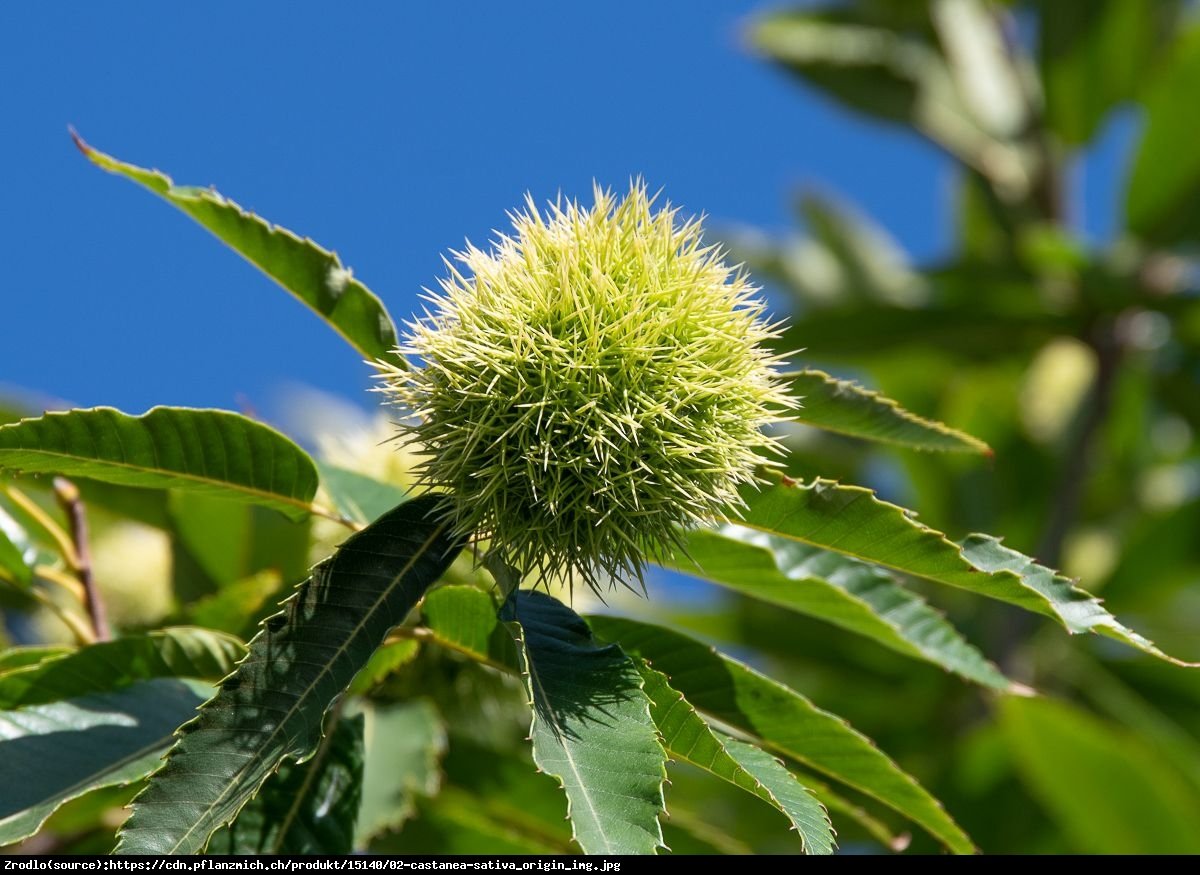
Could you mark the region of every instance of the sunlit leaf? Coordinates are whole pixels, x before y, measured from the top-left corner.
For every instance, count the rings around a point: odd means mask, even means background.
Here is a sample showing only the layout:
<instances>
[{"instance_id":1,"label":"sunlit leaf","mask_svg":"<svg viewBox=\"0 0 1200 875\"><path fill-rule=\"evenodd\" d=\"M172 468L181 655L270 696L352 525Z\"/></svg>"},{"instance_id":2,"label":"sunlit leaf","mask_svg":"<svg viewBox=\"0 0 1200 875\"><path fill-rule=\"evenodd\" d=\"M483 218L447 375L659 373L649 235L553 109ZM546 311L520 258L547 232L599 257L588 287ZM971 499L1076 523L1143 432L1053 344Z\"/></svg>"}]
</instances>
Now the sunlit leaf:
<instances>
[{"instance_id":1,"label":"sunlit leaf","mask_svg":"<svg viewBox=\"0 0 1200 875\"><path fill-rule=\"evenodd\" d=\"M872 639L900 653L932 663L974 681L999 690L1009 690L1012 683L943 617L920 597L902 588L890 573L852 558L820 549L774 534L728 523L686 532L681 550L666 559L668 567L706 579L740 593L829 622Z\"/></svg>"},{"instance_id":2,"label":"sunlit leaf","mask_svg":"<svg viewBox=\"0 0 1200 875\"><path fill-rule=\"evenodd\" d=\"M911 512L878 499L870 490L819 479L805 485L790 481L746 494L748 505L736 522L742 525L868 561L911 575L997 599L1058 620L1070 633L1095 632L1121 641L1151 655L1176 663L1148 640L1120 624L1097 599L1075 586L1073 582L986 535L969 535L960 545L918 522Z\"/></svg>"},{"instance_id":3,"label":"sunlit leaf","mask_svg":"<svg viewBox=\"0 0 1200 875\"><path fill-rule=\"evenodd\" d=\"M905 410L894 401L849 381L837 379L819 370L805 370L788 376L792 391L801 401L801 406L792 416L793 421L853 437L888 443L919 450L966 452L991 455L991 450L985 443L941 423L925 419Z\"/></svg>"},{"instance_id":4,"label":"sunlit leaf","mask_svg":"<svg viewBox=\"0 0 1200 875\"><path fill-rule=\"evenodd\" d=\"M593 616L588 619L599 636L646 660L701 713L753 736L772 751L791 758L879 800L926 829L950 849L959 853L973 853L974 845L936 799L844 720L820 709L797 692L761 674L742 663L684 635L665 628L611 616Z\"/></svg>"},{"instance_id":5,"label":"sunlit leaf","mask_svg":"<svg viewBox=\"0 0 1200 875\"><path fill-rule=\"evenodd\" d=\"M93 164L138 183L191 217L323 318L366 359L373 360L387 356L397 346L394 323L379 298L358 281L334 253L265 220L209 188L176 186L166 174L125 163L93 148L76 136L75 142Z\"/></svg>"},{"instance_id":6,"label":"sunlit leaf","mask_svg":"<svg viewBox=\"0 0 1200 875\"><path fill-rule=\"evenodd\" d=\"M98 408L47 413L43 416L0 427L0 467L28 473L50 473L92 479L127 486L188 489L274 508L295 519L308 515L317 486L317 472L310 458L295 444L277 431L240 415L224 411L157 407L140 416L131 416L111 408Z\"/></svg>"},{"instance_id":7,"label":"sunlit leaf","mask_svg":"<svg viewBox=\"0 0 1200 875\"><path fill-rule=\"evenodd\" d=\"M518 644L534 710L532 735L534 759L541 770L559 779L568 798L574 837L585 853L618 854L654 854L663 843L658 817L662 810L666 755L658 740L641 677L632 661L613 645L597 645L583 620L567 607L544 593L517 590L505 605L505 614Z\"/></svg>"},{"instance_id":8,"label":"sunlit leaf","mask_svg":"<svg viewBox=\"0 0 1200 875\"><path fill-rule=\"evenodd\" d=\"M711 729L679 691L672 688L664 675L643 663L639 668L644 681L644 689L651 702L651 714L668 752L672 757L687 761L761 799L784 814L803 842L807 854L829 854L833 853L833 835L828 816L814 796L770 755Z\"/></svg>"}]
</instances>

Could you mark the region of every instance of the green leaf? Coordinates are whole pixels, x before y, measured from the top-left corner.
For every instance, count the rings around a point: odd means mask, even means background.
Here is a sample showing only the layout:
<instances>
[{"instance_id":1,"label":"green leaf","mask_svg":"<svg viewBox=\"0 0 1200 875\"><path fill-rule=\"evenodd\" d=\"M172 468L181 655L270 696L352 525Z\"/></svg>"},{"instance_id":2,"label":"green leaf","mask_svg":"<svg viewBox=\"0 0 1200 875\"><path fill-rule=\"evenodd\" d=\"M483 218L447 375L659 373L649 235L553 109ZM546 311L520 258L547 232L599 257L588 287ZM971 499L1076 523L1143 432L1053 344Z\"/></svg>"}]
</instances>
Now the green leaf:
<instances>
[{"instance_id":1,"label":"green leaf","mask_svg":"<svg viewBox=\"0 0 1200 875\"><path fill-rule=\"evenodd\" d=\"M424 700L387 707L377 706L366 712L366 766L361 805L354 841L355 847L363 847L378 835L398 828L415 814L417 796L435 796L441 784L438 766L446 748L446 732L435 709Z\"/></svg>"},{"instance_id":2,"label":"green leaf","mask_svg":"<svg viewBox=\"0 0 1200 875\"><path fill-rule=\"evenodd\" d=\"M362 524L370 523L388 511L411 498L412 493L395 485L377 480L354 471L318 461L317 466L320 473L322 487L338 512L349 519Z\"/></svg>"},{"instance_id":3,"label":"green leaf","mask_svg":"<svg viewBox=\"0 0 1200 875\"><path fill-rule=\"evenodd\" d=\"M156 678L188 678L218 681L228 674L245 651L244 645L232 636L206 629L193 627L174 627L91 645L29 665L0 672L0 708L7 709L45 703L113 690L141 681Z\"/></svg>"},{"instance_id":4,"label":"green leaf","mask_svg":"<svg viewBox=\"0 0 1200 875\"><path fill-rule=\"evenodd\" d=\"M333 557L321 563L285 606L285 611L268 618L236 672L222 683L219 692L182 731L181 738L133 806L133 813L121 832L117 853L200 853L212 832L229 822L285 759L303 761L315 751L321 739L321 718L381 644L390 629L402 621L429 586L440 577L462 546L448 532L448 524L437 520L441 496L431 495L410 501L347 540ZM203 783L194 780L198 772L206 775Z\"/></svg>"},{"instance_id":5,"label":"green leaf","mask_svg":"<svg viewBox=\"0 0 1200 875\"><path fill-rule=\"evenodd\" d=\"M788 538L734 524L725 524L684 532L681 547L663 562L667 567L702 578L748 596L814 617L865 636L904 655L933 663L970 680L1003 691L1013 690L1012 683L939 613L918 596L902 588L888 572L852 558L802 544Z\"/></svg>"},{"instance_id":6,"label":"green leaf","mask_svg":"<svg viewBox=\"0 0 1200 875\"><path fill-rule=\"evenodd\" d=\"M0 427L0 467L31 473L49 473L93 479L126 486L189 489L271 507L297 520L310 513L318 481L314 464L298 446L275 430L242 416L224 411L157 407L140 416L130 416L112 408L99 408L58 412Z\"/></svg>"},{"instance_id":7,"label":"green leaf","mask_svg":"<svg viewBox=\"0 0 1200 875\"><path fill-rule=\"evenodd\" d=\"M1020 186L1027 178L1023 155L1005 136L1015 132L1013 119L995 119L985 103L975 99L971 88L960 88L960 77L931 41L906 33L853 21L839 10L810 12L776 12L758 18L751 26L749 37L755 48L793 74L849 108L868 115L913 127L1001 185Z\"/></svg>"},{"instance_id":8,"label":"green leaf","mask_svg":"<svg viewBox=\"0 0 1200 875\"><path fill-rule=\"evenodd\" d=\"M474 855L479 856L553 854L573 853L569 842L554 841L539 831L526 829L524 824L503 820L486 811L481 811L477 800L470 794L457 789L442 791L436 799L419 801L417 815L401 832L387 836L371 845L371 852L406 855Z\"/></svg>"},{"instance_id":9,"label":"green leaf","mask_svg":"<svg viewBox=\"0 0 1200 875\"><path fill-rule=\"evenodd\" d=\"M833 200L807 192L799 199L798 208L812 239L805 242L818 248L822 254L786 260L798 280L807 279L808 301L814 305L827 305L837 301L873 302L902 307L912 307L925 302L929 293L927 281L912 269L903 250L883 229L868 218Z\"/></svg>"},{"instance_id":10,"label":"green leaf","mask_svg":"<svg viewBox=\"0 0 1200 875\"><path fill-rule=\"evenodd\" d=\"M992 450L982 441L940 423L922 418L905 410L894 401L848 381L837 379L819 370L805 370L789 376L793 393L802 399L802 405L792 416L793 421L849 436L893 444L919 450L977 453L992 456Z\"/></svg>"},{"instance_id":11,"label":"green leaf","mask_svg":"<svg viewBox=\"0 0 1200 875\"><path fill-rule=\"evenodd\" d=\"M1185 147L1200 140L1200 118L1194 110L1194 97L1200 87L1200 26L1194 26L1178 39L1163 62L1161 70L1144 94L1145 128L1135 156L1126 194L1125 210L1130 230L1146 242L1161 245L1172 245L1200 239L1200 213L1194 207L1200 192L1200 150Z\"/></svg>"},{"instance_id":12,"label":"green leaf","mask_svg":"<svg viewBox=\"0 0 1200 875\"><path fill-rule=\"evenodd\" d=\"M841 307L808 312L792 320L776 343L777 348L787 353L802 348L808 358L861 362L885 355L914 350L933 350L940 354L970 361L1023 358L1031 354L1058 331L1070 329L1065 318L1033 312L981 312L979 303L974 302L969 306L947 306L915 309L877 306L867 310L860 307Z\"/></svg>"},{"instance_id":13,"label":"green leaf","mask_svg":"<svg viewBox=\"0 0 1200 875\"><path fill-rule=\"evenodd\" d=\"M806 485L789 481L744 495L748 505L736 523L883 566L903 573L997 599L1058 620L1070 633L1095 632L1119 640L1144 652L1176 664L1189 665L1164 654L1148 640L1120 624L1094 597L1074 586L1073 582L987 535L971 534L958 546L942 534L918 522L909 511L878 499L869 489L818 479Z\"/></svg>"},{"instance_id":14,"label":"green leaf","mask_svg":"<svg viewBox=\"0 0 1200 875\"><path fill-rule=\"evenodd\" d=\"M431 592L422 606L424 619L436 643L469 656L476 660L506 669L517 669L518 662L511 637L501 625L493 599L489 594L473 586L459 585L448 585Z\"/></svg>"},{"instance_id":15,"label":"green leaf","mask_svg":"<svg viewBox=\"0 0 1200 875\"><path fill-rule=\"evenodd\" d=\"M873 838L886 848L896 852L901 852L909 846L912 838L907 833L898 834L889 826L857 804L836 792L826 783L807 773L796 773L796 777L824 806L828 811L842 816L854 822Z\"/></svg>"},{"instance_id":16,"label":"green leaf","mask_svg":"<svg viewBox=\"0 0 1200 875\"><path fill-rule=\"evenodd\" d=\"M270 223L209 188L176 186L166 174L125 163L90 147L73 133L76 144L95 165L140 184L195 220L324 319L365 358L372 361L389 355L397 344L395 325L380 299L355 278L334 252L325 250L312 241Z\"/></svg>"},{"instance_id":17,"label":"green leaf","mask_svg":"<svg viewBox=\"0 0 1200 875\"><path fill-rule=\"evenodd\" d=\"M798 693L706 645L669 629L611 616L591 616L588 620L601 638L618 643L628 652L647 660L655 670L662 672L696 709L726 725L751 734L766 747L832 777L876 799L923 827L955 853L973 853L973 844L936 799L863 736L838 717L821 710Z\"/></svg>"},{"instance_id":18,"label":"green leaf","mask_svg":"<svg viewBox=\"0 0 1200 875\"><path fill-rule=\"evenodd\" d=\"M763 800L783 814L800 835L806 854L833 854L834 843L831 824L821 804L772 756L712 730L680 692L671 687L666 677L643 662L638 666L644 682L644 690L651 703L651 715L669 754L675 758L691 763Z\"/></svg>"},{"instance_id":19,"label":"green leaf","mask_svg":"<svg viewBox=\"0 0 1200 875\"><path fill-rule=\"evenodd\" d=\"M21 586L28 586L33 583L34 575L33 568L40 561L53 561L53 556L47 556L34 544L25 528L0 505L0 578L7 577Z\"/></svg>"},{"instance_id":20,"label":"green leaf","mask_svg":"<svg viewBox=\"0 0 1200 875\"><path fill-rule=\"evenodd\" d=\"M5 576L19 584L25 586L31 585L33 580L33 570L26 562L22 552L9 536L5 529L0 525L0 576Z\"/></svg>"},{"instance_id":21,"label":"green leaf","mask_svg":"<svg viewBox=\"0 0 1200 875\"><path fill-rule=\"evenodd\" d=\"M1045 93L1045 114L1050 127L1067 145L1082 145L1091 139L1110 109L1134 97L1166 47L1181 4L1172 0L1037 0L1035 5L1039 15L1038 56Z\"/></svg>"},{"instance_id":22,"label":"green leaf","mask_svg":"<svg viewBox=\"0 0 1200 875\"><path fill-rule=\"evenodd\" d=\"M188 607L186 614L191 623L241 636L252 634L262 619L271 612L285 594L283 581L279 573L273 570L266 570L226 585L213 594L194 603Z\"/></svg>"},{"instance_id":23,"label":"green leaf","mask_svg":"<svg viewBox=\"0 0 1200 875\"><path fill-rule=\"evenodd\" d=\"M541 770L559 779L567 796L574 837L586 854L652 854L664 844L658 818L662 810L666 755L657 737L641 678L634 663L613 645L601 646L595 642L586 624L576 613L544 593L516 590L505 605L503 614L518 644L534 710L532 735L534 760Z\"/></svg>"},{"instance_id":24,"label":"green leaf","mask_svg":"<svg viewBox=\"0 0 1200 875\"><path fill-rule=\"evenodd\" d=\"M348 690L349 695L367 695L401 668L415 660L419 654L421 643L415 640L402 638L388 641L374 652L364 667L357 673Z\"/></svg>"},{"instance_id":25,"label":"green leaf","mask_svg":"<svg viewBox=\"0 0 1200 875\"><path fill-rule=\"evenodd\" d=\"M96 788L126 784L141 779L158 765L159 758L171 741L174 730L193 714L205 697L185 681L158 679L132 685L116 692L94 694L71 700L0 712L0 762L4 762L4 780L0 782L0 846L32 836L59 806Z\"/></svg>"},{"instance_id":26,"label":"green leaf","mask_svg":"<svg viewBox=\"0 0 1200 875\"><path fill-rule=\"evenodd\" d=\"M208 853L248 855L267 854L305 855L351 853L354 846L354 833L364 778L363 719L360 715L339 720L313 757L304 764L287 764L267 780L255 798L246 805L232 824L217 831L210 840Z\"/></svg>"},{"instance_id":27,"label":"green leaf","mask_svg":"<svg viewBox=\"0 0 1200 875\"><path fill-rule=\"evenodd\" d=\"M1102 854L1200 854L1200 797L1180 776L1173 762L1132 734L1113 727L1065 703L1042 698L1001 700L1002 723L1021 775L1080 852Z\"/></svg>"},{"instance_id":28,"label":"green leaf","mask_svg":"<svg viewBox=\"0 0 1200 875\"><path fill-rule=\"evenodd\" d=\"M17 646L0 652L0 675L6 674L11 671L36 665L41 662L72 653L72 648L58 645L35 645L33 646Z\"/></svg>"},{"instance_id":29,"label":"green leaf","mask_svg":"<svg viewBox=\"0 0 1200 875\"><path fill-rule=\"evenodd\" d=\"M834 843L832 827L827 814L815 797L796 778L778 758L758 747L719 733L717 737L727 754L746 772L771 793L777 805L789 813L804 843L807 853L828 855L833 853Z\"/></svg>"},{"instance_id":30,"label":"green leaf","mask_svg":"<svg viewBox=\"0 0 1200 875\"><path fill-rule=\"evenodd\" d=\"M567 817L567 801L554 778L537 770L528 745L502 749L475 743L458 734L451 737L450 745L443 763L444 785L440 796L455 790L471 795L475 810L518 833L530 836L561 853L578 853L578 848L571 840L572 828ZM458 725L452 722L451 726L457 731Z\"/></svg>"}]
</instances>

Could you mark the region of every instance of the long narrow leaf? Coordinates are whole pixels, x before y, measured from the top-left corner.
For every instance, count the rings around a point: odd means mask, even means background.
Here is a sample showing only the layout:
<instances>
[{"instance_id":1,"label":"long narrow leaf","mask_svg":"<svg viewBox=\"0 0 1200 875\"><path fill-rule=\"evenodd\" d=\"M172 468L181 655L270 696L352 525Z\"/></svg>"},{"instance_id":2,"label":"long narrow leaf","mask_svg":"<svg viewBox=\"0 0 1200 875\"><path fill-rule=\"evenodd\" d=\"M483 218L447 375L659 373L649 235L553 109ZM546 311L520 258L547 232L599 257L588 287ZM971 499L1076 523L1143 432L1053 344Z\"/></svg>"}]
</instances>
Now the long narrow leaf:
<instances>
[{"instance_id":1,"label":"long narrow leaf","mask_svg":"<svg viewBox=\"0 0 1200 875\"><path fill-rule=\"evenodd\" d=\"M327 321L343 337L366 359L374 360L388 355L396 346L396 328L383 303L345 268L337 255L246 210L210 188L176 186L168 175L126 163L95 149L73 134L77 146L93 163L107 171L134 181L181 210Z\"/></svg>"},{"instance_id":2,"label":"long narrow leaf","mask_svg":"<svg viewBox=\"0 0 1200 875\"><path fill-rule=\"evenodd\" d=\"M618 643L628 652L647 660L655 670L662 672L696 709L725 724L751 734L773 751L783 754L879 800L926 829L955 853L973 853L973 843L936 800L867 739L840 718L821 710L800 694L708 646L669 629L611 616L592 616L588 620L601 638Z\"/></svg>"},{"instance_id":3,"label":"long narrow leaf","mask_svg":"<svg viewBox=\"0 0 1200 875\"><path fill-rule=\"evenodd\" d=\"M959 545L948 540L944 535L918 522L910 512L878 499L870 490L819 479L805 485L790 481L746 494L748 506L738 520L739 524L874 563L904 573L997 599L1058 620L1071 633L1094 632L1122 641L1142 651L1176 664L1191 665L1164 654L1151 642L1118 622L1095 597L1076 587L1073 582L987 535L970 535Z\"/></svg>"},{"instance_id":4,"label":"long narrow leaf","mask_svg":"<svg viewBox=\"0 0 1200 875\"><path fill-rule=\"evenodd\" d=\"M888 443L919 450L974 453L992 456L992 451L984 442L941 423L926 419L909 412L894 401L849 381L837 379L819 370L804 370L789 376L793 393L802 399L802 405L792 416L796 422L853 437Z\"/></svg>"},{"instance_id":5,"label":"long narrow leaf","mask_svg":"<svg viewBox=\"0 0 1200 875\"><path fill-rule=\"evenodd\" d=\"M534 709L532 735L534 759L540 769L560 780L569 801L569 814L577 841L585 853L620 854L651 854L664 845L658 816L662 812L666 754L658 740L642 680L633 662L614 645L598 646L584 621L570 609L544 593L516 591L505 606L505 614L519 647Z\"/></svg>"},{"instance_id":6,"label":"long narrow leaf","mask_svg":"<svg viewBox=\"0 0 1200 875\"><path fill-rule=\"evenodd\" d=\"M900 587L891 574L853 558L819 549L780 536L731 523L685 533L682 550L666 559L668 567L706 579L734 591L817 618L865 636L908 656L925 660L985 686L1007 691L1014 685L943 617L920 597Z\"/></svg>"},{"instance_id":7,"label":"long narrow leaf","mask_svg":"<svg viewBox=\"0 0 1200 875\"><path fill-rule=\"evenodd\" d=\"M712 730L680 692L671 687L665 675L642 662L639 669L644 681L644 689L651 702L651 714L668 752L674 757L693 764L763 800L783 814L800 835L806 853L825 855L833 853L832 828L826 813L815 797L767 753L764 760L743 748L750 747Z\"/></svg>"},{"instance_id":8,"label":"long narrow leaf","mask_svg":"<svg viewBox=\"0 0 1200 875\"><path fill-rule=\"evenodd\" d=\"M408 502L347 540L333 557L316 567L312 576L286 604L284 611L267 619L244 660L182 733L166 762L134 803L133 812L122 831L117 853L185 854L202 852L214 830L230 822L276 768L287 759L303 761L319 747L323 716L395 625L400 623L432 583L436 582L461 548L437 513L441 496L431 495Z\"/></svg>"},{"instance_id":9,"label":"long narrow leaf","mask_svg":"<svg viewBox=\"0 0 1200 875\"><path fill-rule=\"evenodd\" d=\"M102 407L51 413L0 427L0 467L23 472L62 474L127 486L189 489L271 507L299 520L309 513L319 480L314 464L299 446L275 430L233 412L157 407L140 416L130 416L112 408Z\"/></svg>"}]
</instances>

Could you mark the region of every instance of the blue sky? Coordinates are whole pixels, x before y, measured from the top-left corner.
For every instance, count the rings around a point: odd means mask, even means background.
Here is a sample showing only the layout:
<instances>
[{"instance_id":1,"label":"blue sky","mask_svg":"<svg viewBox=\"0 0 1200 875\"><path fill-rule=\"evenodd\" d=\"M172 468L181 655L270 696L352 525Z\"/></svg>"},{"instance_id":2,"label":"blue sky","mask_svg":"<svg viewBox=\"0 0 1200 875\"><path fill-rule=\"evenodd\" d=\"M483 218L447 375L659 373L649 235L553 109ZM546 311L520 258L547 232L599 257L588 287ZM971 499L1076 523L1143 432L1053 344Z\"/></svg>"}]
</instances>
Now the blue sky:
<instances>
[{"instance_id":1,"label":"blue sky","mask_svg":"<svg viewBox=\"0 0 1200 875\"><path fill-rule=\"evenodd\" d=\"M336 250L400 320L409 317L421 287L434 285L442 253L468 238L482 243L523 196L588 195L593 179L616 187L638 174L689 211L709 213L714 224L788 228L790 193L805 186L846 198L880 222L919 258L931 258L950 244L951 167L937 151L911 135L849 117L750 56L740 37L741 24L761 4L615 1L603 4L361 3L339 9L309 2L176 4L120 14L102 4L9 3L0 8L0 111L7 123L0 143L5 193L0 219L7 329L0 351L0 383L84 406L108 404L136 413L157 403L271 410L281 388L297 382L367 403L368 371L334 333L189 220L143 191L93 168L73 149L65 129L70 122L96 147L137 164L157 166L184 184L211 185L260 214ZM1079 213L1089 230L1108 233L1115 190L1111 184L1081 187ZM1134 127L1119 124L1096 152L1097 176L1108 177Z\"/></svg>"}]
</instances>

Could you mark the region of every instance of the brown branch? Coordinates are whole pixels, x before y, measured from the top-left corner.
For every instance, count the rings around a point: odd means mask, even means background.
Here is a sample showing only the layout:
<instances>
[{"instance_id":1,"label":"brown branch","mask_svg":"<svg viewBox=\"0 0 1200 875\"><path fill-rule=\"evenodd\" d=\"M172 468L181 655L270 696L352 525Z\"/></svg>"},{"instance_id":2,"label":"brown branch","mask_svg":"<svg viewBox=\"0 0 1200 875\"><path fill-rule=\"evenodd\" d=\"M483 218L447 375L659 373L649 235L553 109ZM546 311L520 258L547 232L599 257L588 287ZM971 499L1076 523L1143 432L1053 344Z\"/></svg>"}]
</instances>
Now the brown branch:
<instances>
[{"instance_id":1,"label":"brown branch","mask_svg":"<svg viewBox=\"0 0 1200 875\"><path fill-rule=\"evenodd\" d=\"M95 638L99 641L111 641L111 634L107 619L105 606L96 586L92 569L86 511L77 487L66 478L56 477L53 482L55 495L67 516L77 562L76 574L84 590L85 604Z\"/></svg>"}]
</instances>

